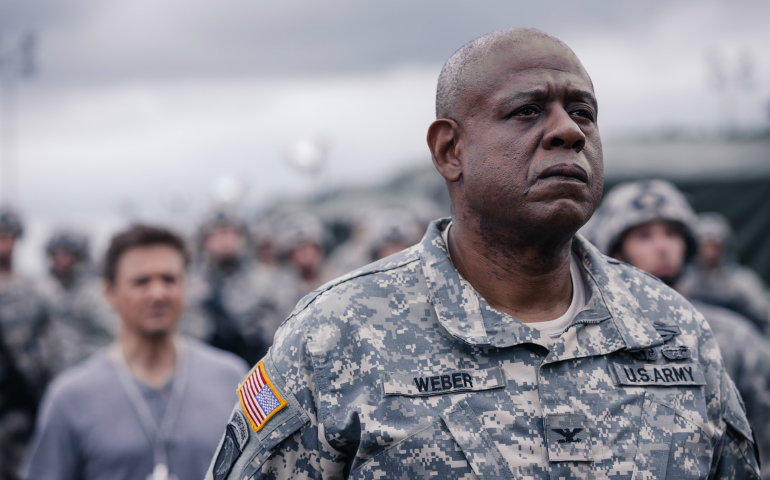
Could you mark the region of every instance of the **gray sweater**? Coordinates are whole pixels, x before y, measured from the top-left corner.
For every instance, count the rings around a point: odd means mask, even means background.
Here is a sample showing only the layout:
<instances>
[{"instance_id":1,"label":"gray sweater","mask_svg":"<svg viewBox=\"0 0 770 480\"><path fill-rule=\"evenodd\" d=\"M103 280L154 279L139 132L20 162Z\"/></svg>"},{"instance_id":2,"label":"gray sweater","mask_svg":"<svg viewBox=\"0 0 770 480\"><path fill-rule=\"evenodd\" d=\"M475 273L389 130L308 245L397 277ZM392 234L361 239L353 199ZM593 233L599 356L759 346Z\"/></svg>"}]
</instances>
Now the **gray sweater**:
<instances>
[{"instance_id":1,"label":"gray sweater","mask_svg":"<svg viewBox=\"0 0 770 480\"><path fill-rule=\"evenodd\" d=\"M21 471L21 477L30 480L146 480L154 469L153 444L143 428L136 410L117 377L119 366L109 359L105 350L56 378L44 396L30 449ZM215 451L235 401L238 384L247 373L247 365L240 358L189 339L183 353L187 372L186 386L167 449L169 473L180 480L202 478ZM156 391L143 385L140 390L156 416L159 407L164 409L163 398L167 396L167 387Z\"/></svg>"}]
</instances>

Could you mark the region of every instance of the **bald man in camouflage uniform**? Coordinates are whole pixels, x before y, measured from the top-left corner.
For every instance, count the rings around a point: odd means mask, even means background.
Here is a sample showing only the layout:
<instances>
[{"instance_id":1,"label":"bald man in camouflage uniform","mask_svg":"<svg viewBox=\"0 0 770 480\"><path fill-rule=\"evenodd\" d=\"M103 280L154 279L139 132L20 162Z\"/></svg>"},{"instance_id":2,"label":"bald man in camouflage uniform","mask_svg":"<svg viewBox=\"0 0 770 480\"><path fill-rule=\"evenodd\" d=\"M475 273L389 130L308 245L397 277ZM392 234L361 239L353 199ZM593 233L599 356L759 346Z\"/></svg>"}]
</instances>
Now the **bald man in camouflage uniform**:
<instances>
[{"instance_id":1,"label":"bald man in camouflage uniform","mask_svg":"<svg viewBox=\"0 0 770 480\"><path fill-rule=\"evenodd\" d=\"M14 479L32 431L38 403L51 374L54 355L48 315L42 297L31 281L18 274L13 267L13 254L16 243L24 231L20 217L12 210L3 207L0 211L0 479Z\"/></svg>"},{"instance_id":2,"label":"bald man in camouflage uniform","mask_svg":"<svg viewBox=\"0 0 770 480\"><path fill-rule=\"evenodd\" d=\"M697 242L694 227L697 223L696 215L682 193L668 182L656 180L620 184L610 191L595 216L597 220L594 232L595 245L605 253L658 276L668 284L679 288L683 268L696 257ZM770 343L750 320L730 310L691 299L692 304L706 319L713 332L724 359L726 369L745 401L747 417L756 437L763 466L763 478L770 478L770 411ZM651 248L640 254L631 250L629 244L640 235ZM670 252L676 252L661 260L672 264L668 272L662 271L655 261L654 256L665 257ZM656 227L663 236L656 237Z\"/></svg>"},{"instance_id":3,"label":"bald man in camouflage uniform","mask_svg":"<svg viewBox=\"0 0 770 480\"><path fill-rule=\"evenodd\" d=\"M453 218L433 222L419 244L327 284L303 299L276 335L275 345L238 388L239 399L207 477L215 479L353 478L357 479L500 478L564 479L601 478L683 478L758 479L758 467L752 435L734 386L725 372L718 347L703 317L672 289L639 270L604 256L575 232L590 218L599 202L603 181L601 144L596 123L597 106L590 79L573 52L560 41L533 29L498 31L469 43L451 57L438 80L437 119L428 129L428 142L436 168L446 180L453 206ZM662 352L657 358L640 359L638 351Z\"/></svg>"}]
</instances>

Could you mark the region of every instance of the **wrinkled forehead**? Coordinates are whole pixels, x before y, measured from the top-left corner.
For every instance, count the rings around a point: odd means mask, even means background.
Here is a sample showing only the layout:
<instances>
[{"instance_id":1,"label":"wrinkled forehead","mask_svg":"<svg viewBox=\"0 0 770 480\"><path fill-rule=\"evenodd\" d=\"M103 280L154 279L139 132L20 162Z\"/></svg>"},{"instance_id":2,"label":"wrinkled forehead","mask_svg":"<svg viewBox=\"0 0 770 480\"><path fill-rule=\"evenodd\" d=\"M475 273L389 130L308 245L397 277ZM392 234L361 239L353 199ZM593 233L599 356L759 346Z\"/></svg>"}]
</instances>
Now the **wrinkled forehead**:
<instances>
[{"instance_id":1,"label":"wrinkled forehead","mask_svg":"<svg viewBox=\"0 0 770 480\"><path fill-rule=\"evenodd\" d=\"M501 40L487 47L475 60L464 73L462 81L463 97L475 104L480 100L489 99L502 88L508 90L542 88L573 88L593 92L593 87L590 77L577 57L568 47L557 40L547 37L529 37L525 39L515 39Z\"/></svg>"}]
</instances>

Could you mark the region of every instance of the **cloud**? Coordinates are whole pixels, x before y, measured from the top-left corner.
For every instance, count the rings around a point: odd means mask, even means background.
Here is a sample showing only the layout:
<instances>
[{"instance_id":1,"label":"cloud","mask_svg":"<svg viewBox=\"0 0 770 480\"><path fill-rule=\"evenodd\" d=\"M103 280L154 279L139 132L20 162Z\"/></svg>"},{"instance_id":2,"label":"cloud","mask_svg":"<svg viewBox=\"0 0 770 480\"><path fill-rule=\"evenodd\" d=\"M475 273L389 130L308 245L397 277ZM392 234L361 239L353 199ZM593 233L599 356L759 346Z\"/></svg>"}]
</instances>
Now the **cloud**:
<instances>
[{"instance_id":1,"label":"cloud","mask_svg":"<svg viewBox=\"0 0 770 480\"><path fill-rule=\"evenodd\" d=\"M407 163L428 159L423 136L432 115L435 80L442 62L459 46L485 32L513 25L534 25L560 37L574 49L593 77L600 103L600 125L605 139L670 125L714 126L726 121L764 122L764 99L769 97L770 71L760 47L770 43L770 33L764 24L770 5L758 2L570 2L562 1L530 2L490 1L483 4L446 0L366 2L351 0L222 3L196 0L109 2L82 0L67 2L10 0L0 4L0 30L11 31L37 25L41 36L41 74L23 86L20 149L23 200L37 211L113 210L129 196L138 202L161 206L169 190L183 191L188 196L203 202L214 177L229 172L249 179L253 200L309 189L312 181L298 178L281 163L282 150L291 142L323 133L333 137L332 161L320 183L373 182ZM705 56L709 49L720 49L730 62L745 49L755 52L758 89L716 97L707 84Z\"/></svg>"},{"instance_id":2,"label":"cloud","mask_svg":"<svg viewBox=\"0 0 770 480\"><path fill-rule=\"evenodd\" d=\"M40 53L47 77L54 81L80 82L142 80L154 78L281 74L305 75L389 70L405 64L440 64L455 50L475 37L496 29L514 26L536 26L566 39L579 38L599 30L609 35L627 35L639 30L673 8L666 2L547 1L543 2L512 2L508 0L491 0L481 4L456 0L365 2L353 0L331 0L320 2L309 0L234 2L212 2L205 0L187 0L111 2L92 0L74 0L70 2L7 0L0 6L0 29L37 28L43 40Z\"/></svg>"}]
</instances>

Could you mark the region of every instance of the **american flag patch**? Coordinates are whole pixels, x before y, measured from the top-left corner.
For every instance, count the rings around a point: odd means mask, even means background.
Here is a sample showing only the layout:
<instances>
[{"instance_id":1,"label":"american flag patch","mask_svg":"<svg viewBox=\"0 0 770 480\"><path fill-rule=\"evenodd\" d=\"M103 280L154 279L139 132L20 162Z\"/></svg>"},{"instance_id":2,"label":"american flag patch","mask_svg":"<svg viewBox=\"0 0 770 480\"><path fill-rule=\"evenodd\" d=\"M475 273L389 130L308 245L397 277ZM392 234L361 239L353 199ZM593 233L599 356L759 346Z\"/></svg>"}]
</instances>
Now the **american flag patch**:
<instances>
[{"instance_id":1,"label":"american flag patch","mask_svg":"<svg viewBox=\"0 0 770 480\"><path fill-rule=\"evenodd\" d=\"M261 360L238 389L238 393L241 405L249 420L254 431L258 431L265 425L268 420L286 406L286 402L272 384L265 372L263 364Z\"/></svg>"}]
</instances>

